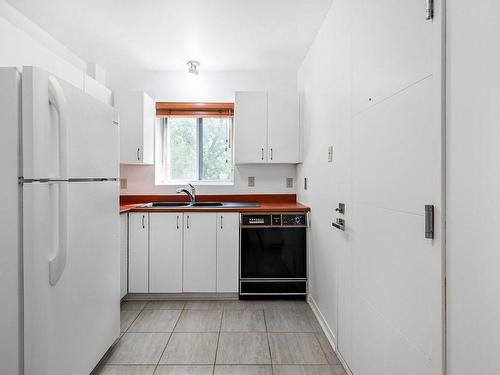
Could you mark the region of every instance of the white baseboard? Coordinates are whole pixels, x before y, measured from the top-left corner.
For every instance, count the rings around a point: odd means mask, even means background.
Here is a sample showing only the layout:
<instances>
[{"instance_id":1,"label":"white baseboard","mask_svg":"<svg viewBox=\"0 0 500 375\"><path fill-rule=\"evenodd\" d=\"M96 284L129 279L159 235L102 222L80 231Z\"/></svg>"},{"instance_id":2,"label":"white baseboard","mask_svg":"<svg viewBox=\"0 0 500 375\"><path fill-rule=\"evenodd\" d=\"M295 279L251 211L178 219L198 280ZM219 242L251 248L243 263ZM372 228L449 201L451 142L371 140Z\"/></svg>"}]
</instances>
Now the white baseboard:
<instances>
[{"instance_id":1,"label":"white baseboard","mask_svg":"<svg viewBox=\"0 0 500 375\"><path fill-rule=\"evenodd\" d=\"M337 342L335 334L332 331L320 310L313 297L310 294L308 297L308 302L324 333L348 375L353 375L353 374L346 362L339 351L337 349Z\"/></svg>"}]
</instances>

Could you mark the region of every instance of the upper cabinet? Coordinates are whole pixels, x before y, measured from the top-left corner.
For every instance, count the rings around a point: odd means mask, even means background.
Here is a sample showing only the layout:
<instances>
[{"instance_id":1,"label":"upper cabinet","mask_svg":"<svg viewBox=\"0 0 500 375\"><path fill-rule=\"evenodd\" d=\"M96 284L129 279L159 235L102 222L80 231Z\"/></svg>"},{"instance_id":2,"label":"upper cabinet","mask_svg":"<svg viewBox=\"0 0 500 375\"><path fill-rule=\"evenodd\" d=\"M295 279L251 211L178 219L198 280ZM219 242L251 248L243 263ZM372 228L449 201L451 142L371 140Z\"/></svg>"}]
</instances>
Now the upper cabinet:
<instances>
[{"instance_id":1,"label":"upper cabinet","mask_svg":"<svg viewBox=\"0 0 500 375\"><path fill-rule=\"evenodd\" d=\"M237 164L252 163L267 163L267 153L268 101L268 96L267 92L236 92L235 99L235 161Z\"/></svg>"},{"instance_id":2,"label":"upper cabinet","mask_svg":"<svg viewBox=\"0 0 500 375\"><path fill-rule=\"evenodd\" d=\"M114 104L120 115L120 129L121 163L128 164L154 164L154 133L156 118L156 110L155 101L144 92L136 91L116 91L114 94Z\"/></svg>"},{"instance_id":3,"label":"upper cabinet","mask_svg":"<svg viewBox=\"0 0 500 375\"><path fill-rule=\"evenodd\" d=\"M290 163L294 164L300 162L300 146L299 103L299 96L297 92L268 92L268 162L273 163Z\"/></svg>"},{"instance_id":4,"label":"upper cabinet","mask_svg":"<svg viewBox=\"0 0 500 375\"><path fill-rule=\"evenodd\" d=\"M235 158L236 164L251 164L268 163L295 164L301 162L300 143L299 102L299 96L297 92L237 92L235 104Z\"/></svg>"}]
</instances>

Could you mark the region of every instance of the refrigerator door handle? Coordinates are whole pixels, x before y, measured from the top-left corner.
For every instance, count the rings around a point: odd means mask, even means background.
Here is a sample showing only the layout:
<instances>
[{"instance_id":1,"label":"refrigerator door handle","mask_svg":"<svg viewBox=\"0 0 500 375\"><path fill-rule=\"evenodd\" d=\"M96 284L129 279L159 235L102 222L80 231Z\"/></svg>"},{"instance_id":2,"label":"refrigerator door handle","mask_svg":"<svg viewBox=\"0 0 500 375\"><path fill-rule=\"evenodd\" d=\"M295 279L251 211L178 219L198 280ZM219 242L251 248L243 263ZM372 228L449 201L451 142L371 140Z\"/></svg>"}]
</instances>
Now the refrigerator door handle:
<instances>
[{"instance_id":1,"label":"refrigerator door handle","mask_svg":"<svg viewBox=\"0 0 500 375\"><path fill-rule=\"evenodd\" d=\"M58 234L58 238L55 255L49 262L49 282L51 286L55 286L63 274L66 264L67 252L68 236L67 232L68 228L68 182L63 182L57 183L49 182L51 186L57 185L59 190Z\"/></svg>"},{"instance_id":2,"label":"refrigerator door handle","mask_svg":"<svg viewBox=\"0 0 500 375\"><path fill-rule=\"evenodd\" d=\"M55 107L58 113L59 119L59 143L60 147L59 156L59 160L60 174L59 179L67 179L67 162L68 158L67 145L68 144L67 137L67 126L66 103L66 99L62 88L58 81L54 76L50 76L48 80L48 91L49 103Z\"/></svg>"}]
</instances>

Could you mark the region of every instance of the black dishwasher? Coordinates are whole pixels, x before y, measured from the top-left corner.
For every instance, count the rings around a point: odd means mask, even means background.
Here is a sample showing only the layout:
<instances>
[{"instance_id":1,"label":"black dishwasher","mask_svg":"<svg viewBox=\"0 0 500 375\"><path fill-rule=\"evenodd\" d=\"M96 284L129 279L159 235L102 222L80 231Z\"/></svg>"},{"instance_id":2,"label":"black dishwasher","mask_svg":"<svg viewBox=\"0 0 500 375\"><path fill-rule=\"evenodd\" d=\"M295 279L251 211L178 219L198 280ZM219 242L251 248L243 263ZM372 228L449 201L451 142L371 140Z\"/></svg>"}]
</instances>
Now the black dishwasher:
<instances>
[{"instance_id":1,"label":"black dishwasher","mask_svg":"<svg viewBox=\"0 0 500 375\"><path fill-rule=\"evenodd\" d=\"M240 222L241 237L240 250L240 298L273 297L283 296L292 297L304 297L307 293L307 215L303 213L273 213L271 214L242 214Z\"/></svg>"}]
</instances>

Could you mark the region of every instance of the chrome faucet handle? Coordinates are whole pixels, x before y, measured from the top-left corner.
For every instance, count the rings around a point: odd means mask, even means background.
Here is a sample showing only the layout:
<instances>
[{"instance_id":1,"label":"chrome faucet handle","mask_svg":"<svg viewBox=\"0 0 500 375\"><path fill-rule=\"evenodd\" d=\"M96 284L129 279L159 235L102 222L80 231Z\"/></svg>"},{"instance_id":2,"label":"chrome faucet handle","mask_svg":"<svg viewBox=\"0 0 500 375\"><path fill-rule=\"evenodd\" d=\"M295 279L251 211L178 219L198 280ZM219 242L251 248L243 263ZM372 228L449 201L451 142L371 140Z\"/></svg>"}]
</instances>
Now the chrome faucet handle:
<instances>
[{"instance_id":1,"label":"chrome faucet handle","mask_svg":"<svg viewBox=\"0 0 500 375\"><path fill-rule=\"evenodd\" d=\"M196 198L196 190L194 186L190 183L188 184L191 190L191 192L194 198L195 196Z\"/></svg>"}]
</instances>

